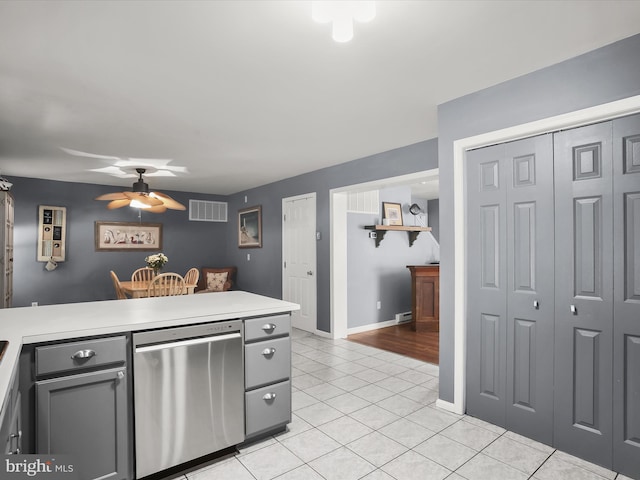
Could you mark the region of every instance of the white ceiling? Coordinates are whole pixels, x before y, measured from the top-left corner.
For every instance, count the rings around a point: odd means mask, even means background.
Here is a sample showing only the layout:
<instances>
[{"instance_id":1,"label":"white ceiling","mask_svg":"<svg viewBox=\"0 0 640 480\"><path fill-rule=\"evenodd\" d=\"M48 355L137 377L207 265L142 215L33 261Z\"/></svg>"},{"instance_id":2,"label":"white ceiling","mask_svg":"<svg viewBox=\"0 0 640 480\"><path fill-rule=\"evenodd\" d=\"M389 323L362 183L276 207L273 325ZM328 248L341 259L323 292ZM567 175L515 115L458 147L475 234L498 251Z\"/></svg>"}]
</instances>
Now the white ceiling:
<instances>
[{"instance_id":1,"label":"white ceiling","mask_svg":"<svg viewBox=\"0 0 640 480\"><path fill-rule=\"evenodd\" d=\"M348 44L333 43L329 25L312 22L309 1L5 1L0 1L0 174L124 186L133 181L91 171L121 162L126 168L147 165L178 167L173 175L147 179L154 188L207 193L228 194L438 136L436 105L538 69L640 32L640 1L378 1L375 21L355 25L355 38ZM99 157L76 156L68 151L85 152Z\"/></svg>"}]
</instances>

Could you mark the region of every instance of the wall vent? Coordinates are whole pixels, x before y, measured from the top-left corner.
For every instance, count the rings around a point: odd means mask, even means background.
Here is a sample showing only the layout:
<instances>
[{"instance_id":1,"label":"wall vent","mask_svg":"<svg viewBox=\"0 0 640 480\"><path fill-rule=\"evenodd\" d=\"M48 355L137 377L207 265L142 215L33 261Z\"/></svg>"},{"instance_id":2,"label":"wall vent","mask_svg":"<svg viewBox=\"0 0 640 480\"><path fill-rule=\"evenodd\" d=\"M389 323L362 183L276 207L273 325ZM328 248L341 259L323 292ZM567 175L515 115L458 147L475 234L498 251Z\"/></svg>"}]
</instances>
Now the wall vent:
<instances>
[{"instance_id":1,"label":"wall vent","mask_svg":"<svg viewBox=\"0 0 640 480\"><path fill-rule=\"evenodd\" d=\"M380 212L379 195L379 190L372 190L374 191L360 192L348 192L348 199L347 212L352 213L373 214L378 216Z\"/></svg>"},{"instance_id":2,"label":"wall vent","mask_svg":"<svg viewBox=\"0 0 640 480\"><path fill-rule=\"evenodd\" d=\"M227 202L197 200L189 199L189 220L192 221L215 222L228 222L227 218L228 206Z\"/></svg>"},{"instance_id":3,"label":"wall vent","mask_svg":"<svg viewBox=\"0 0 640 480\"><path fill-rule=\"evenodd\" d=\"M398 313L395 315L395 319L397 323L403 323L410 322L412 319L412 312L410 311L408 312Z\"/></svg>"}]
</instances>

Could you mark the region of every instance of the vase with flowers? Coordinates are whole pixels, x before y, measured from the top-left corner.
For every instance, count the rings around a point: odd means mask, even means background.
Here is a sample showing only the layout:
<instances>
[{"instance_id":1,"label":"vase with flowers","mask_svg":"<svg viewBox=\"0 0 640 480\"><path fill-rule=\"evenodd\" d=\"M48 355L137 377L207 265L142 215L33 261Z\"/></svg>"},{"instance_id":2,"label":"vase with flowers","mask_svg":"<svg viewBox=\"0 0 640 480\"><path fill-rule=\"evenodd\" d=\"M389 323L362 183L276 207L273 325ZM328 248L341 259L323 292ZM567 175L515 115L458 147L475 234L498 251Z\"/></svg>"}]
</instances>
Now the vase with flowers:
<instances>
[{"instance_id":1,"label":"vase with flowers","mask_svg":"<svg viewBox=\"0 0 640 480\"><path fill-rule=\"evenodd\" d=\"M164 265L168 262L168 258L165 254L161 253L150 255L145 258L145 261L148 267L152 268L154 271L154 276L158 274Z\"/></svg>"}]
</instances>

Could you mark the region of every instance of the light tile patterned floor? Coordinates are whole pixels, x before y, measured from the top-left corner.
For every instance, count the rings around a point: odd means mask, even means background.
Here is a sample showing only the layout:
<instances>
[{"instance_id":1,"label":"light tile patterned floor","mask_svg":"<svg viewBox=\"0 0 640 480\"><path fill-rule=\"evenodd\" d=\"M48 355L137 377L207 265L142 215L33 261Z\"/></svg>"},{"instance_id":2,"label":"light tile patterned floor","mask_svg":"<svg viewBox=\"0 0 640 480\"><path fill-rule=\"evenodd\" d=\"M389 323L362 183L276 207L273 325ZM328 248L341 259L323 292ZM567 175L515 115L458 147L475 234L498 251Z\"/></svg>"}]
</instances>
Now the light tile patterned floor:
<instances>
[{"instance_id":1,"label":"light tile patterned floor","mask_svg":"<svg viewBox=\"0 0 640 480\"><path fill-rule=\"evenodd\" d=\"M176 478L182 480L356 480L428 480L432 479L507 480L531 479L536 480L631 480L625 477L472 417L456 415L435 407L438 385L438 367L403 356L343 340L333 340L294 330L292 341L293 379L293 420L287 432L268 438L242 449L237 455Z\"/></svg>"}]
</instances>

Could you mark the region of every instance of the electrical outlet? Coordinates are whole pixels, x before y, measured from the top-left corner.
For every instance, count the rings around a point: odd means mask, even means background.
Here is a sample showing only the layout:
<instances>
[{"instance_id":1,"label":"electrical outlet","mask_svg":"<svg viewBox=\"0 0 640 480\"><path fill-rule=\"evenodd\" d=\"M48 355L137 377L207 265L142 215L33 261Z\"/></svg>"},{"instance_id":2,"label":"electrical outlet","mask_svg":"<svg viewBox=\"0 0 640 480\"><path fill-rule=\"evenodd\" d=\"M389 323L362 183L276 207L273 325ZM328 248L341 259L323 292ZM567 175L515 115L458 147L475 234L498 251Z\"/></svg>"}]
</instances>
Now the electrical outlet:
<instances>
[{"instance_id":1,"label":"electrical outlet","mask_svg":"<svg viewBox=\"0 0 640 480\"><path fill-rule=\"evenodd\" d=\"M35 301L31 303L31 306L34 307L38 306L38 303L39 302Z\"/></svg>"},{"instance_id":2,"label":"electrical outlet","mask_svg":"<svg viewBox=\"0 0 640 480\"><path fill-rule=\"evenodd\" d=\"M250 261L250 255L248 252L247 257L247 261Z\"/></svg>"},{"instance_id":3,"label":"electrical outlet","mask_svg":"<svg viewBox=\"0 0 640 480\"><path fill-rule=\"evenodd\" d=\"M244 199L244 203L247 203L248 202L248 198L245 194Z\"/></svg>"},{"instance_id":4,"label":"electrical outlet","mask_svg":"<svg viewBox=\"0 0 640 480\"><path fill-rule=\"evenodd\" d=\"M381 308L381 301L377 301L377 304L376 305L378 310L382 309Z\"/></svg>"},{"instance_id":5,"label":"electrical outlet","mask_svg":"<svg viewBox=\"0 0 640 480\"><path fill-rule=\"evenodd\" d=\"M369 232L369 238L376 239L377 237L377 232Z\"/></svg>"}]
</instances>

